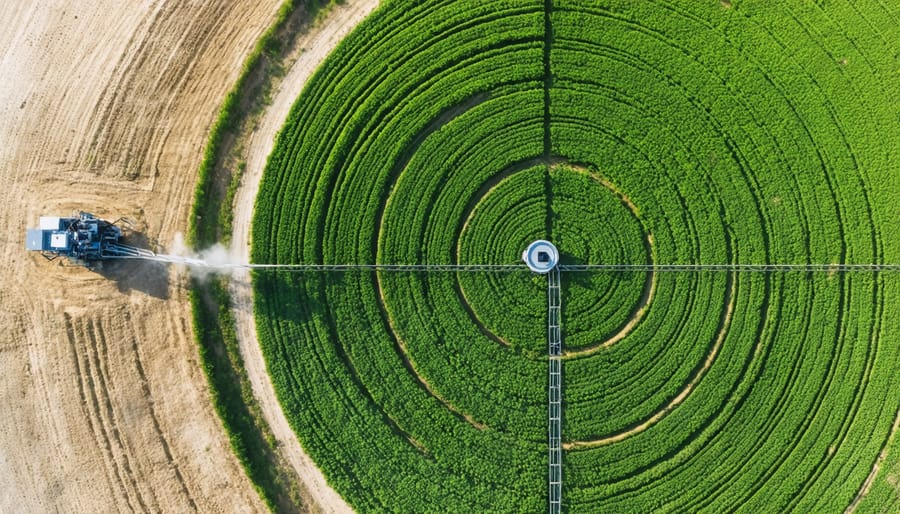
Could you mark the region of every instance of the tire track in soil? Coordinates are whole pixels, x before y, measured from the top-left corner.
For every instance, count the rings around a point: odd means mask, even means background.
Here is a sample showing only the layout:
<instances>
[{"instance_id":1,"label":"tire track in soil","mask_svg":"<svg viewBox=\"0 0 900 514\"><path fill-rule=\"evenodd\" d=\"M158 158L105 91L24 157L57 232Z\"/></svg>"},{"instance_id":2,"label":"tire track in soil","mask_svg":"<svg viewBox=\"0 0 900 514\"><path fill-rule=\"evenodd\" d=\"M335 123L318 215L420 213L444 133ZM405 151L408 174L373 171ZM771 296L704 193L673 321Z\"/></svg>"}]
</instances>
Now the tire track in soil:
<instances>
[{"instance_id":1,"label":"tire track in soil","mask_svg":"<svg viewBox=\"0 0 900 514\"><path fill-rule=\"evenodd\" d=\"M64 322L66 335L75 373L77 377L77 383L78 395L83 414L87 421L89 428L98 444L98 448L102 449L99 443L101 438L97 428L95 418L92 414L92 410L87 397L85 382L85 372L82 368L82 364L80 356L76 346L78 341L71 315L64 312ZM116 485L119 481L117 477L112 474L107 464L104 474L107 486L110 491L121 491ZM110 459L104 459L104 462L108 464L114 461Z\"/></svg>"},{"instance_id":2,"label":"tire track in soil","mask_svg":"<svg viewBox=\"0 0 900 514\"><path fill-rule=\"evenodd\" d=\"M166 103L156 100L159 88L183 90L197 64L195 56L204 54L217 34L215 25L203 23L206 19L228 15L220 11L230 5L203 4L199 13L193 12L187 17L183 11L196 8L175 3L163 5L153 13L129 40L114 69L112 76L118 78L103 91L96 105L100 114L79 149L79 155L86 156L90 168L100 173L105 169L111 169L113 175L135 180L142 174L152 174L141 178L151 178L164 145L169 137L170 127L131 123L135 118L162 119L164 113L171 109L178 95L168 98ZM174 48L192 50L173 53L165 64L160 66L158 52L153 50L152 45L168 45ZM103 148L116 148L119 152L112 162L92 162L94 154L104 154ZM148 76L144 68L162 69L160 76ZM151 39L144 37L144 33L160 35ZM121 128L122 120L129 120L130 125ZM136 90L146 94L135 95ZM147 160L155 162L148 166Z\"/></svg>"},{"instance_id":3,"label":"tire track in soil","mask_svg":"<svg viewBox=\"0 0 900 514\"><path fill-rule=\"evenodd\" d=\"M74 320L71 314L65 314L66 333L68 337L78 379L78 392L89 427L94 436L96 445L105 456L107 482L112 492L121 498L130 511L147 511L146 505L136 491L136 482L127 463L122 464L123 450L121 442L112 420L106 418L103 411L111 409L103 375L99 368L96 342L91 321Z\"/></svg>"},{"instance_id":4,"label":"tire track in soil","mask_svg":"<svg viewBox=\"0 0 900 514\"><path fill-rule=\"evenodd\" d=\"M112 77L116 77L103 91L97 101L96 108L101 113L97 118L90 131L91 135L82 139L82 147L78 150L78 155L91 155L91 148L98 148L105 144L110 137L111 125L115 124L115 115L121 108L119 99L129 90L136 77L135 71L146 58L145 48L148 43L147 39L141 36L157 25L162 15L162 6L133 33L112 72ZM129 162L132 149L128 148L125 162ZM142 163L135 163L135 168L140 168ZM90 165L99 167L98 163L89 163ZM138 55L138 59L133 58Z\"/></svg>"},{"instance_id":5,"label":"tire track in soil","mask_svg":"<svg viewBox=\"0 0 900 514\"><path fill-rule=\"evenodd\" d=\"M129 349L133 355L134 363L139 378L142 395L146 400L153 431L159 441L167 463L171 468L181 491L187 500L192 511L197 512L198 508L195 500L192 496L178 464L175 460L169 443L164 434L153 401L154 397L141 360L137 336L140 332L133 322L129 313L125 311L124 316L129 342Z\"/></svg>"},{"instance_id":6,"label":"tire track in soil","mask_svg":"<svg viewBox=\"0 0 900 514\"><path fill-rule=\"evenodd\" d=\"M92 319L76 320L69 314L65 314L66 331L74 364L79 378L78 393L90 428L110 465L106 475L110 489L119 493L132 511L155 512L161 509L153 490L141 486L145 483L138 468L139 464L119 428L117 406L109 394L112 385L110 375L109 347L105 333L125 334L122 341L128 343L125 347L131 354L150 419L150 427L159 443L167 465L174 475L177 486L185 498L191 511L197 512L198 508L163 431L154 405L152 392L140 356L137 337L138 331L128 313L124 312L124 327L108 325L107 320L115 316L104 316L102 321Z\"/></svg>"},{"instance_id":7,"label":"tire track in soil","mask_svg":"<svg viewBox=\"0 0 900 514\"><path fill-rule=\"evenodd\" d=\"M109 392L114 388L109 371L110 367L109 349L103 320L108 320L110 312L106 311L103 316L96 319L89 319L86 324L88 339L92 346L93 351L91 355L95 359L109 430L112 435L121 455L123 469L134 491L135 497L143 511L159 511L159 505L152 490L147 496L141 486L143 482L137 461L128 443L127 438L123 438L119 425L119 416Z\"/></svg>"}]
</instances>

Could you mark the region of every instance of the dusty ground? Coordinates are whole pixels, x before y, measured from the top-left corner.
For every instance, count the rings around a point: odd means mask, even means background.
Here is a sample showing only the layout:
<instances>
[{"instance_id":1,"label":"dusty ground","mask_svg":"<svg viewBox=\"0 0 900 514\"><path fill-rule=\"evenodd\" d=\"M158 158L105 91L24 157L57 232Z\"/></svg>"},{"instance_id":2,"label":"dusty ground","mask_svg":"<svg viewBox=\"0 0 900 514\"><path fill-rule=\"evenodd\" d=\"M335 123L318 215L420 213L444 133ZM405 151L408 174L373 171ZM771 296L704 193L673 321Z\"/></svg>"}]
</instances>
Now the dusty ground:
<instances>
[{"instance_id":1,"label":"dusty ground","mask_svg":"<svg viewBox=\"0 0 900 514\"><path fill-rule=\"evenodd\" d=\"M301 38L298 44L303 50L296 62L292 65L247 145L246 161L247 165L241 186L236 194L233 227L232 250L239 259L245 262L249 259L250 229L253 207L266 159L271 152L275 136L283 124L294 101L318 65L347 33L378 6L378 0L347 0L344 4L333 9L318 27ZM256 330L252 310L252 300L248 274L244 272L236 276L231 289L242 355L256 397L266 419L279 443L279 449L295 469L322 509L327 512L350 512L350 508L343 499L328 486L322 474L303 451L280 408L265 368L265 363L256 339Z\"/></svg>"},{"instance_id":2,"label":"dusty ground","mask_svg":"<svg viewBox=\"0 0 900 514\"><path fill-rule=\"evenodd\" d=\"M154 265L111 265L100 274L49 262L23 250L25 226L36 226L40 214L65 215L82 208L110 218L130 216L149 242L171 243L176 233L185 231L201 152L218 107L255 40L270 23L281 0L218 0L213 2L88 0L17 0L0 4L0 141L0 231L3 266L0 281L0 512L90 512L151 511L252 512L264 509L229 448L220 423L212 410L204 378L199 368L182 278Z\"/></svg>"}]
</instances>

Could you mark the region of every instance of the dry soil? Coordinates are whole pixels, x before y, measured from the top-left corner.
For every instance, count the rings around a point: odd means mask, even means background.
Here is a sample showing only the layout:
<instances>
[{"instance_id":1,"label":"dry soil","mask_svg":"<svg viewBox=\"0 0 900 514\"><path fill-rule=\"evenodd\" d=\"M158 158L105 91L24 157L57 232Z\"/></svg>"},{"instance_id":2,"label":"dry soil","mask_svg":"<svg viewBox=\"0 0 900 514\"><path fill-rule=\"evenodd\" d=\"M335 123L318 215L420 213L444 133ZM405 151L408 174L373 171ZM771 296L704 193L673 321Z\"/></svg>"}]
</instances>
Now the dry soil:
<instances>
[{"instance_id":1,"label":"dry soil","mask_svg":"<svg viewBox=\"0 0 900 514\"><path fill-rule=\"evenodd\" d=\"M255 512L264 508L232 453L220 423L212 409L204 377L198 365L183 277L159 265L116 264L95 272L67 266L24 251L24 232L43 215L67 215L82 208L107 218L131 217L145 244L167 246L187 228L192 192L205 140L225 93L230 89L254 43L272 21L281 0L220 0L207 2L92 0L19 0L0 3L0 221L2 261L0 281L0 512L106 512L129 511L180 512Z\"/></svg>"}]
</instances>

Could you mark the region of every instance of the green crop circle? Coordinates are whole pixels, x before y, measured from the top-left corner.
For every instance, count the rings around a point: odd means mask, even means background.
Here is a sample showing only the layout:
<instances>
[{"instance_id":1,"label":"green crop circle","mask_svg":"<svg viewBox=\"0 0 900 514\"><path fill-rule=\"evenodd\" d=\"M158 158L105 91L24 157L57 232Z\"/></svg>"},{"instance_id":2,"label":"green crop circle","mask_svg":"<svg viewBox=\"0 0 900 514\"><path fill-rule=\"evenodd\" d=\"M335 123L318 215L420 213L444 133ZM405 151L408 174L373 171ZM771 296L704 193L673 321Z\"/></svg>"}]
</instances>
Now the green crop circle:
<instances>
[{"instance_id":1,"label":"green crop circle","mask_svg":"<svg viewBox=\"0 0 900 514\"><path fill-rule=\"evenodd\" d=\"M643 232L635 207L597 173L569 165L555 163L518 171L508 176L499 175L500 180L487 191L464 222L457 249L457 261L469 263L520 263L522 251L532 240L545 239L555 241L562 254L562 265L623 263L652 264L651 236ZM479 324L501 344L507 344L535 356L542 356L547 352L545 334L534 332L546 315L546 279L525 274L497 273L480 273L459 275L461 293ZM566 321L564 334L567 349L575 350L601 344L633 327L629 320L634 319L651 286L649 272L622 272L564 276L563 316Z\"/></svg>"},{"instance_id":2,"label":"green crop circle","mask_svg":"<svg viewBox=\"0 0 900 514\"><path fill-rule=\"evenodd\" d=\"M302 92L271 154L258 195L253 231L253 260L268 263L515 264L528 241L548 237L562 250L563 262L686 263L897 263L900 125L897 114L899 15L887 2L854 5L840 2L422 1L389 1L342 43ZM567 510L590 512L709 511L842 511L856 499L881 454L888 469L897 443L888 443L900 401L899 281L890 274L651 272L630 275L563 273L563 498ZM257 273L254 285L259 338L279 400L300 441L337 490L359 511L537 512L547 508L547 360L543 358L545 280L526 271L508 275L407 272ZM872 510L892 510L890 483L880 473L871 481Z\"/></svg>"}]
</instances>

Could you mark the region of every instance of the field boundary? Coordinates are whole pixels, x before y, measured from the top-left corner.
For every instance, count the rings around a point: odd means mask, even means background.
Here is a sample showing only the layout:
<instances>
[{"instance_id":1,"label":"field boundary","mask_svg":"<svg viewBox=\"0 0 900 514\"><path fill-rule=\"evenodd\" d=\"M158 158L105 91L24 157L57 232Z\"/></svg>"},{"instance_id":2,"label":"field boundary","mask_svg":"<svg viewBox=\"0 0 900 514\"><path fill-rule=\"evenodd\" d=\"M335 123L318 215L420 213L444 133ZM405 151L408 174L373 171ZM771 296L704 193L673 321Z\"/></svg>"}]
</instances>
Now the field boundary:
<instances>
[{"instance_id":1,"label":"field boundary","mask_svg":"<svg viewBox=\"0 0 900 514\"><path fill-rule=\"evenodd\" d=\"M273 512L303 512L318 510L314 498L283 455L255 397L240 350L230 294L225 279L192 280L190 295L194 332L204 373L207 378L215 410L223 425L232 450L263 502ZM270 94L283 74L285 66L297 53L297 39L320 19L335 2L331 0L285 0L277 12L274 21L259 39L245 61L240 75L225 98L209 135L198 174L187 239L191 247L206 248L220 241L227 243L231 238L232 206L246 164L241 158L246 138L253 130L253 126L270 100Z\"/></svg>"}]
</instances>

